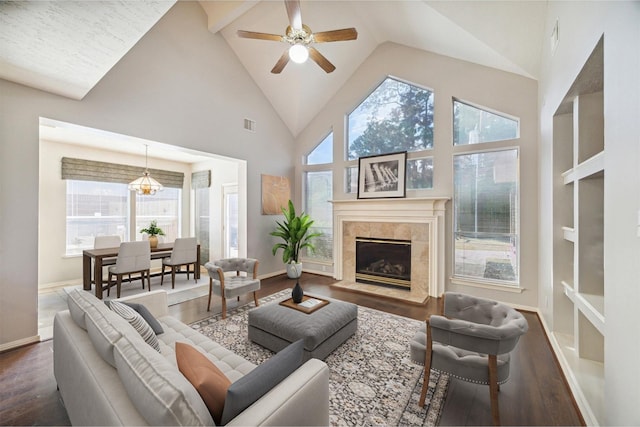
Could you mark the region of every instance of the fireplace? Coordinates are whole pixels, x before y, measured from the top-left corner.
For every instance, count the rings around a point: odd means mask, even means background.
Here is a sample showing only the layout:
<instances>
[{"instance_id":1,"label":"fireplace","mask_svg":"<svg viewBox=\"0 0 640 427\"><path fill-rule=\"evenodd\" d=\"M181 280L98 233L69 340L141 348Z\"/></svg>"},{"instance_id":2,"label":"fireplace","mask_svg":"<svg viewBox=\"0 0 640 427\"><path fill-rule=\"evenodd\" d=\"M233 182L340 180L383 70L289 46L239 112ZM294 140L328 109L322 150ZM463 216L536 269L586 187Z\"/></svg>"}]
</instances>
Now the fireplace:
<instances>
[{"instance_id":1,"label":"fireplace","mask_svg":"<svg viewBox=\"0 0 640 427\"><path fill-rule=\"evenodd\" d=\"M333 200L334 212L333 218L334 230L334 276L339 282L333 286L351 290L391 298L395 298L413 303L423 304L429 296L440 296L444 292L445 274L445 220L444 220L447 197L428 198ZM356 279L356 237L379 240L403 240L411 243L410 250L409 276L410 287L390 286L381 286L362 283L360 278Z\"/></svg>"},{"instance_id":2,"label":"fireplace","mask_svg":"<svg viewBox=\"0 0 640 427\"><path fill-rule=\"evenodd\" d=\"M362 237L356 237L356 269L355 276L357 282L375 285L388 286L410 290L411 286L411 241L394 239Z\"/></svg>"}]
</instances>

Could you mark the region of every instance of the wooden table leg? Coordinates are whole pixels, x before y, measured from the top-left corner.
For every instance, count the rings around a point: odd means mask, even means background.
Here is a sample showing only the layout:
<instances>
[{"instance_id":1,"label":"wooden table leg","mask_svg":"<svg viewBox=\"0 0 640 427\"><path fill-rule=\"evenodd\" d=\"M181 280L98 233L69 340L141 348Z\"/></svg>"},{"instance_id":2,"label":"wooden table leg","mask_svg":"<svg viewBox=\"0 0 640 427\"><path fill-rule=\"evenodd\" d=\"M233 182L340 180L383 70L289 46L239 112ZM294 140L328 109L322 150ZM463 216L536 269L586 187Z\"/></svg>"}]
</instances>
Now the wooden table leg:
<instances>
[{"instance_id":1,"label":"wooden table leg","mask_svg":"<svg viewBox=\"0 0 640 427\"><path fill-rule=\"evenodd\" d=\"M102 299L103 295L102 271L102 257L97 256L94 263L95 265L94 275L95 281L95 294L98 299Z\"/></svg>"},{"instance_id":2,"label":"wooden table leg","mask_svg":"<svg viewBox=\"0 0 640 427\"><path fill-rule=\"evenodd\" d=\"M83 254L83 289L86 290L91 290L91 257L87 255Z\"/></svg>"}]
</instances>

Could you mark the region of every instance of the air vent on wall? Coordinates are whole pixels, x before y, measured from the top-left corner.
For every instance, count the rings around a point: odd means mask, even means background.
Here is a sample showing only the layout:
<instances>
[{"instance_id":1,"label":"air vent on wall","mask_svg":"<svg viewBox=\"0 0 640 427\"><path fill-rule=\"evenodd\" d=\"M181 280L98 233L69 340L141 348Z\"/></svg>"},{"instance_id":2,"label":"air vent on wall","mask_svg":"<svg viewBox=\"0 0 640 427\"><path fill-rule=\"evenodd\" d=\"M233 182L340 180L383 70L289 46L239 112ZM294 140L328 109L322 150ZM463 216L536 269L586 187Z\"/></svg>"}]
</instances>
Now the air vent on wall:
<instances>
[{"instance_id":1,"label":"air vent on wall","mask_svg":"<svg viewBox=\"0 0 640 427\"><path fill-rule=\"evenodd\" d=\"M256 122L250 119L245 118L244 121L244 129L249 131L251 132L255 132Z\"/></svg>"}]
</instances>

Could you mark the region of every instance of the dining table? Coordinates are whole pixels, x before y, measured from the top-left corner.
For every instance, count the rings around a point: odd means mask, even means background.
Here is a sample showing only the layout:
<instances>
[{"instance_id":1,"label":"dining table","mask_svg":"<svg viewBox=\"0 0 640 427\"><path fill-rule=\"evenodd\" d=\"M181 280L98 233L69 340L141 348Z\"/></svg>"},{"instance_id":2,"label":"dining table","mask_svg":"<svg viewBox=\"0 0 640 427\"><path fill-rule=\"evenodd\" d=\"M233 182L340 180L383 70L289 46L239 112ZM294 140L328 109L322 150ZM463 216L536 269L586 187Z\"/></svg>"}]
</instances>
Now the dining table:
<instances>
[{"instance_id":1,"label":"dining table","mask_svg":"<svg viewBox=\"0 0 640 427\"><path fill-rule=\"evenodd\" d=\"M83 250L83 289L90 291L93 283L95 286L95 296L102 300L104 287L102 275L102 269L104 264L104 260L117 257L119 249L119 247L112 248L90 249ZM173 242L170 243L159 243L157 247L151 248L151 259L159 259L172 256ZM200 266L200 243L197 246L197 266ZM194 274L197 281L200 277L200 268L195 268ZM93 281L92 278L92 264L93 266Z\"/></svg>"}]
</instances>

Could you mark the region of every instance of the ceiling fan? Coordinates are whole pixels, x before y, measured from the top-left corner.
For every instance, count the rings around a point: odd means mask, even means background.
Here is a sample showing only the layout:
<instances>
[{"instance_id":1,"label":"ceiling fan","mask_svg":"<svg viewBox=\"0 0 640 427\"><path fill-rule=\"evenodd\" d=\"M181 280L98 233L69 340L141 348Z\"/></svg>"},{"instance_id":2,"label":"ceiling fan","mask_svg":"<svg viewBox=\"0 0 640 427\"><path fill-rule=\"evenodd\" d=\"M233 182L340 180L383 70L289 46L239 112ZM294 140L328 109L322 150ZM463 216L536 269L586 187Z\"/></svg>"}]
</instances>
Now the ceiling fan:
<instances>
[{"instance_id":1,"label":"ceiling fan","mask_svg":"<svg viewBox=\"0 0 640 427\"><path fill-rule=\"evenodd\" d=\"M245 38L276 41L288 43L291 47L284 52L271 71L271 73L280 74L290 59L297 63L303 63L309 57L319 65L325 72L330 73L334 71L335 67L330 61L311 45L318 43L353 40L357 39L357 32L355 28L348 28L322 32L313 33L310 28L302 23L299 0L285 0L286 9L290 24L286 29L285 35L280 35L248 31L238 30L237 33L239 37Z\"/></svg>"}]
</instances>

